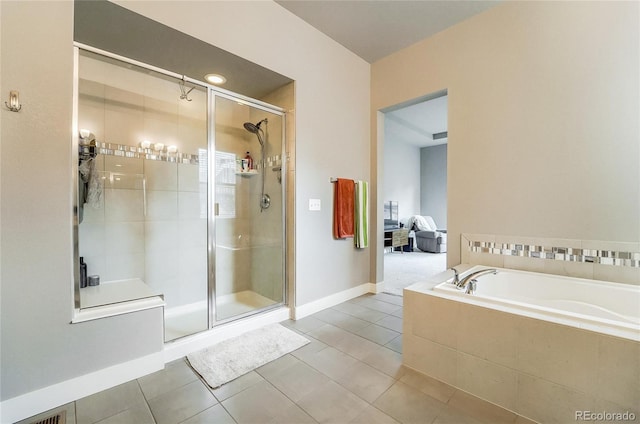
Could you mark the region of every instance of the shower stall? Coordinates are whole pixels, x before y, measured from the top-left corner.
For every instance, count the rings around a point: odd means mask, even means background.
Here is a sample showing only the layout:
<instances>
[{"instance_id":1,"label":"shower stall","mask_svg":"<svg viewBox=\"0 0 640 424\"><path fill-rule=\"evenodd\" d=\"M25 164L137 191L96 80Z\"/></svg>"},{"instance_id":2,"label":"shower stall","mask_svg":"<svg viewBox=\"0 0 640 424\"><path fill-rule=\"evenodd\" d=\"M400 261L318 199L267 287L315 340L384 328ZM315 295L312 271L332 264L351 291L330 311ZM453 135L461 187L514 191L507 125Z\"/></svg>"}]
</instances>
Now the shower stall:
<instances>
[{"instance_id":1,"label":"shower stall","mask_svg":"<svg viewBox=\"0 0 640 424\"><path fill-rule=\"evenodd\" d=\"M165 342L210 329L217 325L282 306L286 304L285 237L284 126L284 111L278 107L214 87L208 84L86 46L76 45L76 82L77 160L73 161L77 176L76 219L76 309L97 308L114 299L101 299L101 292L122 288L121 302L135 299L137 288L142 287L163 295L165 303ZM99 286L87 284L87 275L99 276ZM252 158L251 167L243 160L247 154Z\"/></svg>"}]
</instances>

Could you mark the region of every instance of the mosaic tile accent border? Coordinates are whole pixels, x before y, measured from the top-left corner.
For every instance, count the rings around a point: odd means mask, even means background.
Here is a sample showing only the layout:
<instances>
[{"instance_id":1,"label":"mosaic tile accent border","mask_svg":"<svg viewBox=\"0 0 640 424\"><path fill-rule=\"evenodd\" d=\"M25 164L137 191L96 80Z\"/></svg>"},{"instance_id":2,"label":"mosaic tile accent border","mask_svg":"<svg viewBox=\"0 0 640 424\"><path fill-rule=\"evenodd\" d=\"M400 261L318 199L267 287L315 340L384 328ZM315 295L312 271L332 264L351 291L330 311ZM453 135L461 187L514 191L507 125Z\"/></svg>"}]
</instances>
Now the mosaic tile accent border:
<instances>
[{"instance_id":1,"label":"mosaic tile accent border","mask_svg":"<svg viewBox=\"0 0 640 424\"><path fill-rule=\"evenodd\" d=\"M562 261L592 263L616 266L623 266L640 268L640 252L627 252L604 250L557 247L547 247L539 245L534 245L511 243L501 243L478 241L469 241L469 252L494 254L499 255L556 260Z\"/></svg>"},{"instance_id":2,"label":"mosaic tile accent border","mask_svg":"<svg viewBox=\"0 0 640 424\"><path fill-rule=\"evenodd\" d=\"M114 143L96 142L96 150L98 154L126 157L129 158L140 158L149 160L153 160L189 164L198 164L199 160L198 155L178 152L174 153L166 152L159 152L149 148L145 148Z\"/></svg>"},{"instance_id":3,"label":"mosaic tile accent border","mask_svg":"<svg viewBox=\"0 0 640 424\"><path fill-rule=\"evenodd\" d=\"M152 149L114 143L96 142L96 150L97 154L116 156L131 158L139 158L151 160L198 165L200 160L199 155L177 152L173 153L169 152L159 152ZM264 158L268 167L278 166L282 166L282 159L281 155L275 155ZM257 161L256 166L256 170L261 168L261 161ZM84 146L79 146L82 155L82 149L88 147Z\"/></svg>"}]
</instances>

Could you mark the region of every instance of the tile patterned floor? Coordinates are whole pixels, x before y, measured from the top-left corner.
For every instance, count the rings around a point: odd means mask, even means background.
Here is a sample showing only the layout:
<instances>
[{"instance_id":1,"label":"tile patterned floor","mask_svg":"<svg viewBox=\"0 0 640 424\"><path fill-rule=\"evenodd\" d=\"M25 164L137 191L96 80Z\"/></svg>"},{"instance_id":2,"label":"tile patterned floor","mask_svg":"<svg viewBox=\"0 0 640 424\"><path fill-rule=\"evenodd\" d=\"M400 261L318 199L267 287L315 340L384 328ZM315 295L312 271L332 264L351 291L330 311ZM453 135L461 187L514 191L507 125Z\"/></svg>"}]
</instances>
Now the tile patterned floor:
<instances>
[{"instance_id":1,"label":"tile patterned floor","mask_svg":"<svg viewBox=\"0 0 640 424\"><path fill-rule=\"evenodd\" d=\"M402 366L401 362L402 298L387 294L362 296L297 321L285 321L284 325L306 336L312 342L215 390L209 389L182 359L168 364L163 370L57 408L67 410L67 422L74 424L116 424L293 423L427 423L440 424L463 423L509 423L524 424L530 421ZM36 421L40 416L20 422L25 424Z\"/></svg>"}]
</instances>

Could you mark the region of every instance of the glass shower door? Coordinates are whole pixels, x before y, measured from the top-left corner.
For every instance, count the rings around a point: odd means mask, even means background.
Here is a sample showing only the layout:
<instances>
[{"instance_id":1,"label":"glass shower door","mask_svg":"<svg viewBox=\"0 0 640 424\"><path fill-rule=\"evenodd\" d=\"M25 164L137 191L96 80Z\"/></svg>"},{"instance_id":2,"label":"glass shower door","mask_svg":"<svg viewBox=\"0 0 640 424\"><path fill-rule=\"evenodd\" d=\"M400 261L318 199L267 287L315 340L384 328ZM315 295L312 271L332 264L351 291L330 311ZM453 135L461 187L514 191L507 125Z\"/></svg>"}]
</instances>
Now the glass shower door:
<instances>
[{"instance_id":1,"label":"glass shower door","mask_svg":"<svg viewBox=\"0 0 640 424\"><path fill-rule=\"evenodd\" d=\"M213 98L214 124L213 152L214 170L214 200L213 237L210 243L214 246L215 268L214 300L215 322L222 322L283 304L285 283L284 262L284 201L282 162L283 140L283 116L281 112L216 93Z\"/></svg>"}]
</instances>

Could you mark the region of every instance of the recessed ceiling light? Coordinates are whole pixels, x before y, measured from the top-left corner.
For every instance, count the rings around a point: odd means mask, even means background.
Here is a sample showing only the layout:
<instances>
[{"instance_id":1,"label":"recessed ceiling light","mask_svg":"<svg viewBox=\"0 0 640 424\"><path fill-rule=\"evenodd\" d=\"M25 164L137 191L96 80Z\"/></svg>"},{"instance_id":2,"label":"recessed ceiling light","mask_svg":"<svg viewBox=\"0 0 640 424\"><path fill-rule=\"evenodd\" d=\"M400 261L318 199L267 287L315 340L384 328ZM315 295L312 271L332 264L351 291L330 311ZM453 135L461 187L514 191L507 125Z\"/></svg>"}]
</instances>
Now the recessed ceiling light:
<instances>
[{"instance_id":1,"label":"recessed ceiling light","mask_svg":"<svg viewBox=\"0 0 640 424\"><path fill-rule=\"evenodd\" d=\"M219 85L223 84L226 82L226 78L224 76L217 74L209 74L205 75L205 80L212 84Z\"/></svg>"}]
</instances>

